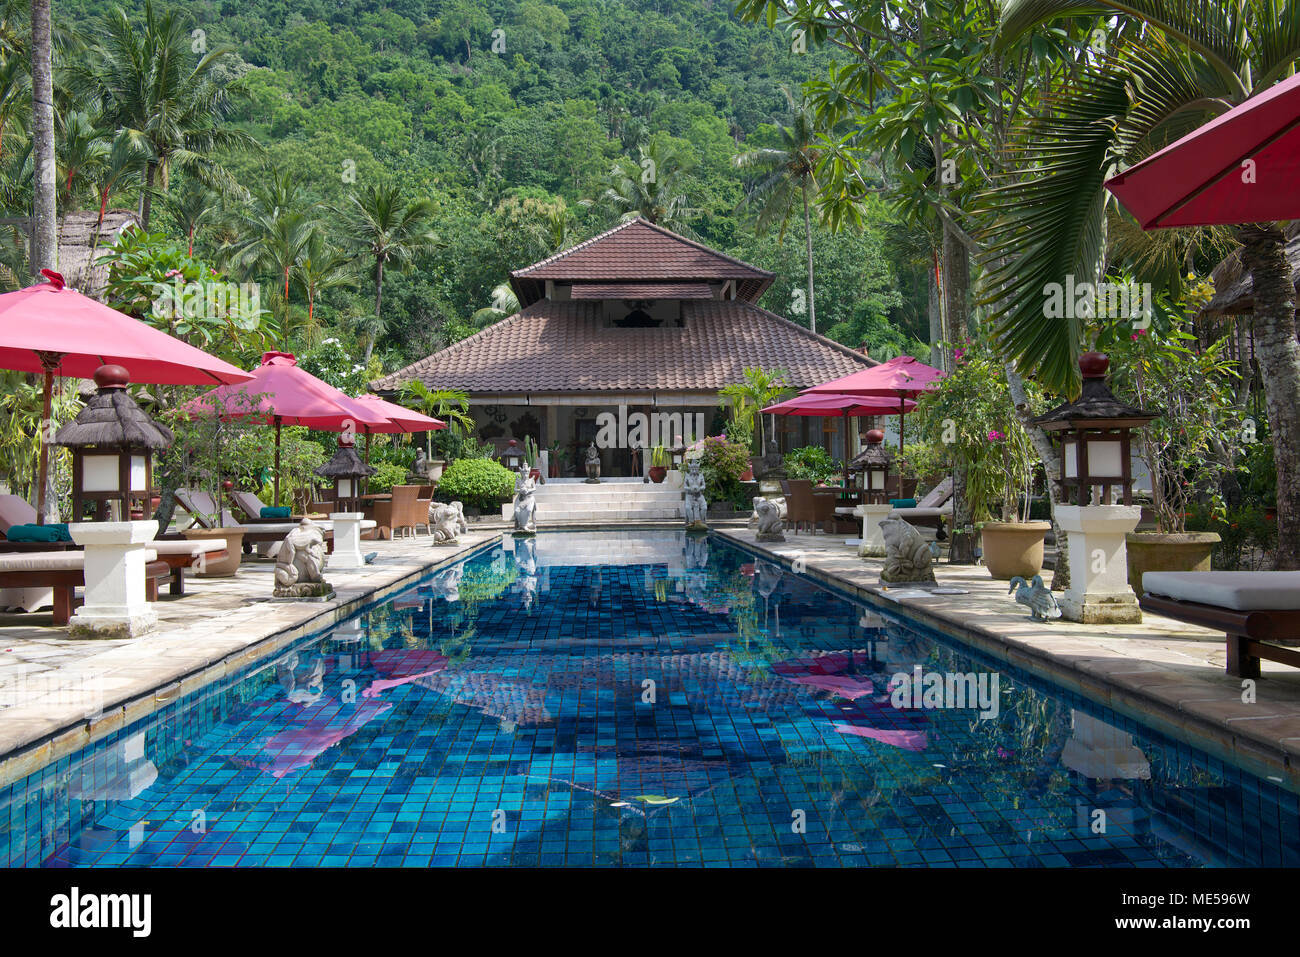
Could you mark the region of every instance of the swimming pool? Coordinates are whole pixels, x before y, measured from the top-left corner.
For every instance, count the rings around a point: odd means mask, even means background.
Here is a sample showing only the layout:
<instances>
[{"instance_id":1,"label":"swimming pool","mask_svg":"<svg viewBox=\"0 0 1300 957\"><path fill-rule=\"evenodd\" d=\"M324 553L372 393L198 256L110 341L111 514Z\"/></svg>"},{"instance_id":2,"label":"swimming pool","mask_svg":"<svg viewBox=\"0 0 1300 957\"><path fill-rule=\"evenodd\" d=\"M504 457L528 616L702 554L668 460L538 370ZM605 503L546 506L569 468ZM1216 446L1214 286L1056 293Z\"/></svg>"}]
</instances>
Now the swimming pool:
<instances>
[{"instance_id":1,"label":"swimming pool","mask_svg":"<svg viewBox=\"0 0 1300 957\"><path fill-rule=\"evenodd\" d=\"M1066 867L1117 866L1294 865L1300 862L1300 816L1296 794L835 593L734 547L673 532L552 533L502 542L224 683L209 687L0 791L0 861L9 866L318 866L565 865Z\"/></svg>"}]
</instances>

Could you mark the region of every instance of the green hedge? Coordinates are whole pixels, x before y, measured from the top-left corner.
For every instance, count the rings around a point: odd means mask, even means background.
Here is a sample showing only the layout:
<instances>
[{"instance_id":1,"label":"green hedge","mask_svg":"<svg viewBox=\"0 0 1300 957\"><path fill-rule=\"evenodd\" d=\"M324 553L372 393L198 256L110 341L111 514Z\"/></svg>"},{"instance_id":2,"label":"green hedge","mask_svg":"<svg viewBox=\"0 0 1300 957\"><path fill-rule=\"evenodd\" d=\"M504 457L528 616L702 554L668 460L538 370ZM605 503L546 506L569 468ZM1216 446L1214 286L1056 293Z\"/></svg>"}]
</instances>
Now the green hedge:
<instances>
[{"instance_id":1,"label":"green hedge","mask_svg":"<svg viewBox=\"0 0 1300 957\"><path fill-rule=\"evenodd\" d=\"M494 510L501 504L511 499L514 493L515 473L496 462L486 459L458 459L449 465L439 481L436 493L437 500L446 502L459 501L468 506Z\"/></svg>"}]
</instances>

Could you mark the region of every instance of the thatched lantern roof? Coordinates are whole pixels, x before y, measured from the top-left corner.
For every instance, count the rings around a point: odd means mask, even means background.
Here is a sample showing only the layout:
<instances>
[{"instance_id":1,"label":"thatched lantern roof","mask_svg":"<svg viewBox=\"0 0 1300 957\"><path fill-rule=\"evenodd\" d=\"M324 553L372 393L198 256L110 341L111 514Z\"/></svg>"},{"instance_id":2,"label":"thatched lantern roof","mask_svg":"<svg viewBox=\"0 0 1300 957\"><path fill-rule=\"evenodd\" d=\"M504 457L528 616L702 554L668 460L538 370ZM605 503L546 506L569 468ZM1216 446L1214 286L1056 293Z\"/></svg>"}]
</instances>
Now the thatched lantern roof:
<instances>
[{"instance_id":1,"label":"thatched lantern roof","mask_svg":"<svg viewBox=\"0 0 1300 957\"><path fill-rule=\"evenodd\" d=\"M867 468L888 468L892 463L894 459L893 453L883 444L884 432L874 428L865 434L865 447L850 462L848 468L850 472L862 471Z\"/></svg>"},{"instance_id":2,"label":"thatched lantern roof","mask_svg":"<svg viewBox=\"0 0 1300 957\"><path fill-rule=\"evenodd\" d=\"M1080 396L1075 401L1063 403L1031 421L1047 431L1058 431L1070 429L1125 429L1140 428L1160 415L1126 404L1113 395L1107 383L1106 377L1109 361L1103 354L1088 352L1081 357L1082 387Z\"/></svg>"},{"instance_id":3,"label":"thatched lantern roof","mask_svg":"<svg viewBox=\"0 0 1300 957\"><path fill-rule=\"evenodd\" d=\"M158 450L170 447L174 440L173 433L166 427L154 421L127 392L129 373L120 365L105 365L96 370L94 377L97 390L74 420L61 427L56 433L53 445L74 448L90 448L128 450Z\"/></svg>"},{"instance_id":4,"label":"thatched lantern roof","mask_svg":"<svg viewBox=\"0 0 1300 957\"><path fill-rule=\"evenodd\" d=\"M353 444L345 443L344 438L340 436L339 444L333 456L325 463L314 470L315 474L331 479L344 478L358 478L370 476L377 472L376 468L365 463L357 452Z\"/></svg>"}]
</instances>

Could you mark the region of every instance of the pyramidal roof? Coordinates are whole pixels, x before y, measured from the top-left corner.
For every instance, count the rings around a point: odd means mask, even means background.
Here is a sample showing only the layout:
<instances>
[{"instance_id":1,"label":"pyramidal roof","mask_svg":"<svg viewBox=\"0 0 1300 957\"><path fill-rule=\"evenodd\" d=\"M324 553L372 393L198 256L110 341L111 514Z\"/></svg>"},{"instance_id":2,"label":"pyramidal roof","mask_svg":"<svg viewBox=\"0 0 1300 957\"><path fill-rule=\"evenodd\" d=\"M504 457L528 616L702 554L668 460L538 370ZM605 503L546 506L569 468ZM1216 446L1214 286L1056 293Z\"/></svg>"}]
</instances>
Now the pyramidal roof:
<instances>
[{"instance_id":1,"label":"pyramidal roof","mask_svg":"<svg viewBox=\"0 0 1300 957\"><path fill-rule=\"evenodd\" d=\"M511 273L511 282L524 305L543 297L546 280L585 283L620 281L639 283L736 280L738 297L754 302L775 278L773 273L755 267L638 217L544 260Z\"/></svg>"}]
</instances>

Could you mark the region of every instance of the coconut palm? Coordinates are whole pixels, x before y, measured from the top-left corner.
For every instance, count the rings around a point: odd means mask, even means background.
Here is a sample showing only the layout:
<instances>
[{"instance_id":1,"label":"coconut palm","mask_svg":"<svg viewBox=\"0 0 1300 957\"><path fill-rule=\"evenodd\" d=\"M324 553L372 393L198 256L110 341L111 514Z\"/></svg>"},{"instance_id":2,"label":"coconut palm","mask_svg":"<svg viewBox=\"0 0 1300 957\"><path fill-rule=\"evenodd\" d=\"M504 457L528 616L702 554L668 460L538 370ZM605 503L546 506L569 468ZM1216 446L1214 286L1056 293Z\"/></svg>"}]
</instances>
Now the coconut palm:
<instances>
[{"instance_id":1,"label":"coconut palm","mask_svg":"<svg viewBox=\"0 0 1300 957\"><path fill-rule=\"evenodd\" d=\"M693 235L690 224L700 211L690 206L682 184L682 179L691 166L674 150L658 139L647 146L639 146L637 161L625 159L611 170L609 187L601 194L600 202L617 215L621 222L639 217L686 235Z\"/></svg>"},{"instance_id":2,"label":"coconut palm","mask_svg":"<svg viewBox=\"0 0 1300 957\"><path fill-rule=\"evenodd\" d=\"M429 221L435 207L429 199L421 197L408 202L403 200L399 187L391 183L372 185L350 196L348 202L340 212L345 221L345 228L353 243L374 260L375 307L372 325L367 331L363 364L368 364L377 339L384 329L381 309L385 268L406 268L418 254L435 249L440 243L430 227Z\"/></svg>"},{"instance_id":3,"label":"coconut palm","mask_svg":"<svg viewBox=\"0 0 1300 957\"><path fill-rule=\"evenodd\" d=\"M507 282L495 286L491 293L491 305L480 309L474 312L471 318L471 322L477 329L481 329L517 313L520 309L520 303L512 286Z\"/></svg>"},{"instance_id":4,"label":"coconut palm","mask_svg":"<svg viewBox=\"0 0 1300 957\"><path fill-rule=\"evenodd\" d=\"M759 451L765 451L767 442L766 432L760 410L778 401L790 392L786 371L781 369L767 370L755 367L744 368L742 382L728 385L719 390L719 404L730 411L732 419L747 428L751 428L756 417L759 427Z\"/></svg>"},{"instance_id":5,"label":"coconut palm","mask_svg":"<svg viewBox=\"0 0 1300 957\"><path fill-rule=\"evenodd\" d=\"M200 226L214 218L220 211L219 196L196 179L187 178L180 189L169 192L163 199L163 205L176 227L185 233L187 242L187 251L192 257L196 235Z\"/></svg>"},{"instance_id":6,"label":"coconut palm","mask_svg":"<svg viewBox=\"0 0 1300 957\"><path fill-rule=\"evenodd\" d=\"M1229 4L1197 0L1100 0L1090 8L1104 8L1118 15L1105 53L1094 57L1089 68L1050 95L1048 111L1025 125L1020 165L1032 174L993 190L989 203L997 218L991 285L1001 299L993 320L999 345L1049 387L1075 388L1082 320L1048 319L1043 312L1043 289L1072 275L1089 282L1098 276L1106 252L1108 195L1103 183L1111 171L1134 163L1291 73L1300 55L1300 5L1251 0ZM1278 568L1300 568L1300 346L1296 332L1294 292L1282 232L1275 226L1243 228L1238 235L1257 290L1254 319L1256 353L1262 373L1278 478ZM1077 15L1082 8L1073 0L1009 0L1003 10L1003 43L1042 23Z\"/></svg>"},{"instance_id":7,"label":"coconut palm","mask_svg":"<svg viewBox=\"0 0 1300 957\"><path fill-rule=\"evenodd\" d=\"M241 193L242 188L216 158L221 151L257 149L257 142L251 135L221 123L229 112L232 98L243 93L242 81L227 81L218 77L216 67L234 48L215 44L195 62L190 32L176 11L157 12L151 0L146 0L143 26L138 30L121 7L101 18L101 41L69 67L71 87L102 110L104 123L126 130L146 157L140 205L141 226L148 230L155 187L166 190L173 168L184 169L214 190Z\"/></svg>"},{"instance_id":8,"label":"coconut palm","mask_svg":"<svg viewBox=\"0 0 1300 957\"><path fill-rule=\"evenodd\" d=\"M313 230L298 259L296 273L296 283L306 299L308 306L307 327L315 329L314 305L322 293L331 289L352 284L357 278L353 256L329 242L323 229L318 228Z\"/></svg>"},{"instance_id":9,"label":"coconut palm","mask_svg":"<svg viewBox=\"0 0 1300 957\"><path fill-rule=\"evenodd\" d=\"M754 149L735 155L733 163L738 169L755 171L758 175L747 187L743 203L756 211L755 224L758 230L766 230L776 223L780 224L779 239L783 242L791 216L801 208L805 229L808 323L810 330L816 331L813 252L811 227L810 202L817 189L816 170L822 155L817 145L818 137L813 113L806 103L797 103L788 89L785 93L791 112L791 123L778 127L779 146Z\"/></svg>"},{"instance_id":10,"label":"coconut palm","mask_svg":"<svg viewBox=\"0 0 1300 957\"><path fill-rule=\"evenodd\" d=\"M31 265L34 271L57 268L57 182L53 96L52 46L50 0L31 0L31 69L32 115L30 127L33 145L34 168Z\"/></svg>"}]
</instances>

